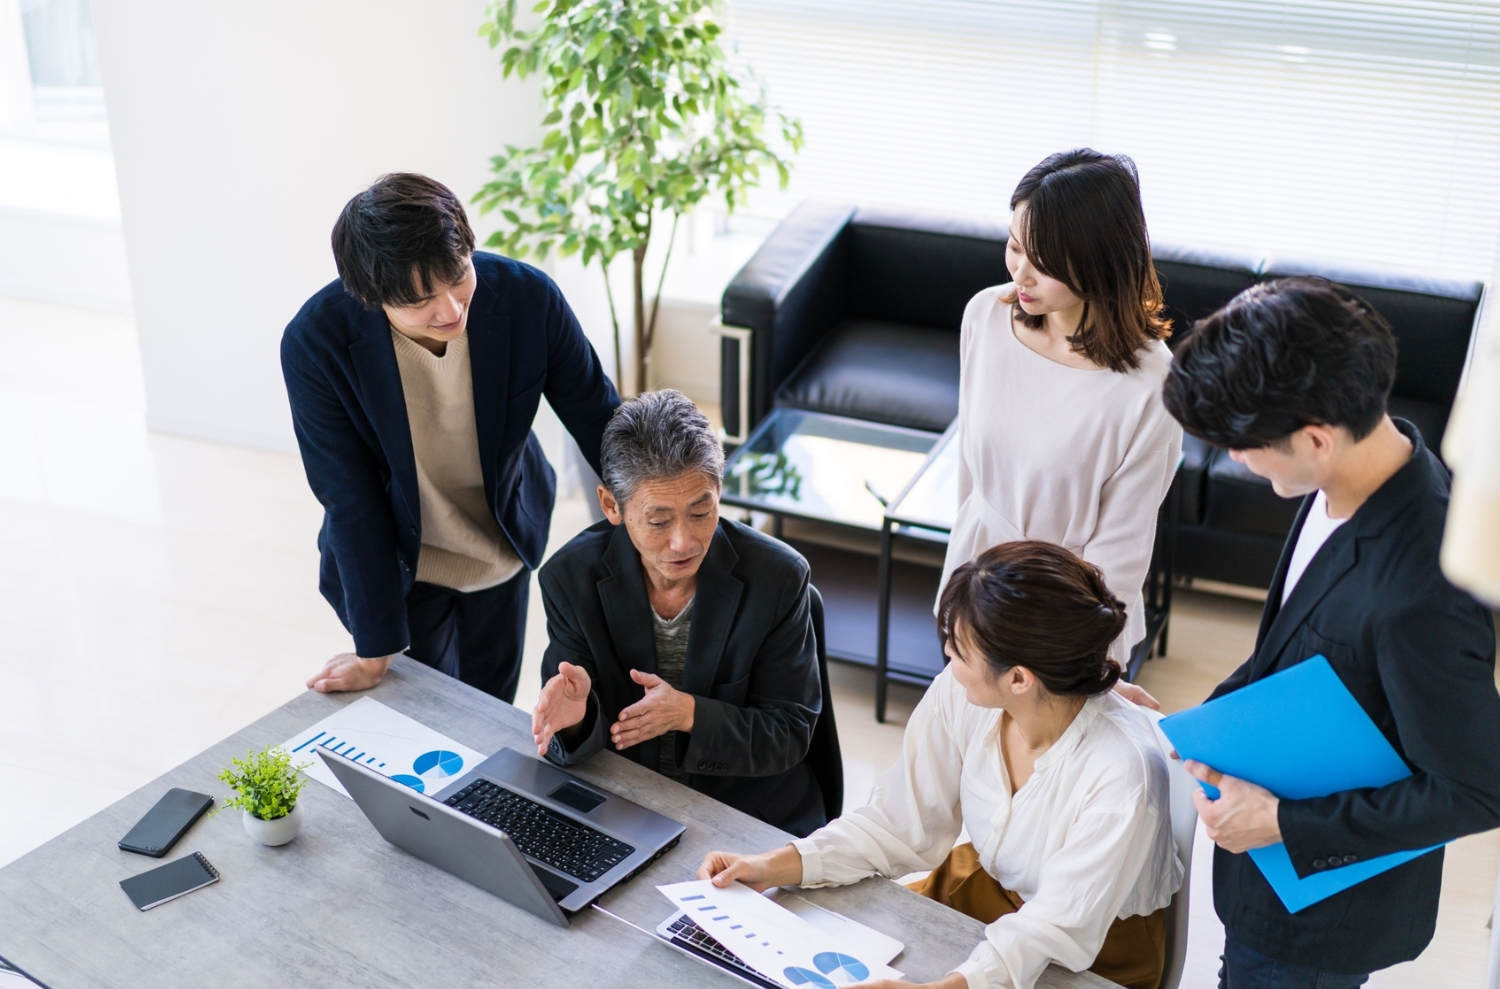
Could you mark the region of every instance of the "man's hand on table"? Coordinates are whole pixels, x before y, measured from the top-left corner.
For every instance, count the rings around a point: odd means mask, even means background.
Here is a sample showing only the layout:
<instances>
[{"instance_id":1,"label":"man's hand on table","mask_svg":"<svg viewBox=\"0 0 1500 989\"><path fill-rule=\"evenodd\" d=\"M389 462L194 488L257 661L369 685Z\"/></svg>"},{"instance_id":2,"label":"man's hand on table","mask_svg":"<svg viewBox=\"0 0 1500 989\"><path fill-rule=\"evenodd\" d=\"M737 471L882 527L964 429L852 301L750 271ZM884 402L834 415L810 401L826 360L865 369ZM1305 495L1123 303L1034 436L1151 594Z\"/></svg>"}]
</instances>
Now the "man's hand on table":
<instances>
[{"instance_id":1,"label":"man's hand on table","mask_svg":"<svg viewBox=\"0 0 1500 989\"><path fill-rule=\"evenodd\" d=\"M578 725L586 715L588 698L591 690L591 678L584 668L564 661L559 666L559 672L546 683L533 710L533 734L539 756L545 756L552 739L556 733Z\"/></svg>"},{"instance_id":2,"label":"man's hand on table","mask_svg":"<svg viewBox=\"0 0 1500 989\"><path fill-rule=\"evenodd\" d=\"M359 691L371 688L380 682L388 669L392 656L387 656L371 659L362 658L352 653L342 653L330 659L321 670L307 681L306 687L319 692Z\"/></svg>"},{"instance_id":3,"label":"man's hand on table","mask_svg":"<svg viewBox=\"0 0 1500 989\"><path fill-rule=\"evenodd\" d=\"M1194 792L1193 801L1209 838L1226 851L1238 853L1282 842L1278 819L1279 800L1271 792L1252 783L1223 774L1197 761L1188 760L1183 764L1192 776L1218 789L1221 798L1211 801L1201 789Z\"/></svg>"},{"instance_id":4,"label":"man's hand on table","mask_svg":"<svg viewBox=\"0 0 1500 989\"><path fill-rule=\"evenodd\" d=\"M691 695L675 689L658 676L632 669L630 674L634 682L645 688L645 698L622 710L616 723L610 727L611 742L617 750L622 750L670 731L691 732L694 722L695 698Z\"/></svg>"}]
</instances>

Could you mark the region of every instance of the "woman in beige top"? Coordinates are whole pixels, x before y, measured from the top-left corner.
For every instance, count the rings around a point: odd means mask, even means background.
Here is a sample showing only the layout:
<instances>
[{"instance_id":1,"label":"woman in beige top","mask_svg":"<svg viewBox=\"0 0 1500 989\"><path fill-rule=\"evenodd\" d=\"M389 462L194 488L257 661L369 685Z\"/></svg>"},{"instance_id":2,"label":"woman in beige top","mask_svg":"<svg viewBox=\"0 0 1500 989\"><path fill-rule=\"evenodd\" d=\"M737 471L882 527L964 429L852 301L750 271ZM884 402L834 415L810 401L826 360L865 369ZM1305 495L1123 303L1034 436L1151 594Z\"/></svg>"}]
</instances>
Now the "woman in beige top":
<instances>
[{"instance_id":1,"label":"woman in beige top","mask_svg":"<svg viewBox=\"0 0 1500 989\"><path fill-rule=\"evenodd\" d=\"M1182 430L1162 406L1161 391L1170 363L1161 291L1154 269L1134 167L1130 160L1085 149L1055 154L1027 172L1012 196L1013 219L1006 257L1012 283L980 291L967 306L961 328L959 509L946 558L942 586L957 567L997 543L1032 538L1061 544L1101 568L1111 590L1126 602L1127 624L1109 653L1121 666L1145 632L1142 589L1153 549L1157 511L1173 478L1181 450Z\"/></svg>"}]
</instances>

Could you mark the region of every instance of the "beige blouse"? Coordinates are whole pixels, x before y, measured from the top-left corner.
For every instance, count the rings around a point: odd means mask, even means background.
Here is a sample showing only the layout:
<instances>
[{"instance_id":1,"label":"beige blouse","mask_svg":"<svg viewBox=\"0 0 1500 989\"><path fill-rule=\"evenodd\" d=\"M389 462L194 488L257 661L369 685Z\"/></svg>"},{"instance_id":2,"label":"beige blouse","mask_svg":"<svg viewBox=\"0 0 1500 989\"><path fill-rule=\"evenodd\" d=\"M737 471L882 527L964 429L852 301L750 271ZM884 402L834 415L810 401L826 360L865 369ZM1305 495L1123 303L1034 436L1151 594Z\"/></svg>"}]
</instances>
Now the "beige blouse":
<instances>
[{"instance_id":1,"label":"beige blouse","mask_svg":"<svg viewBox=\"0 0 1500 989\"><path fill-rule=\"evenodd\" d=\"M982 290L968 305L962 322L959 415L959 505L940 586L945 586L953 569L994 545L1024 538L1063 545L1102 569L1109 589L1127 605L1127 625L1110 653L1123 667L1132 646L1145 635L1142 588L1154 546L1157 512L1175 473L1182 448L1182 430L1162 404L1161 391L1170 366L1171 353L1160 340L1140 352L1140 367L1125 373L1067 367L1034 352L1017 339L1011 324L1011 306L999 300L1003 285Z\"/></svg>"},{"instance_id":2,"label":"beige blouse","mask_svg":"<svg viewBox=\"0 0 1500 989\"><path fill-rule=\"evenodd\" d=\"M1151 913L1166 906L1184 878L1170 830L1168 769L1152 723L1142 711L1110 691L1089 699L1060 739L1035 762L1033 773L1018 793L1012 791L997 737L1001 710L971 705L949 669L933 682L906 726L901 759L879 779L868 806L848 812L794 845L802 855L804 886L844 885L874 874L894 878L941 864L966 826L984 870L1025 901L1021 909L990 924L981 943L958 969L972 989L1030 989L1050 962L1078 971L1091 966L1114 919Z\"/></svg>"}]
</instances>

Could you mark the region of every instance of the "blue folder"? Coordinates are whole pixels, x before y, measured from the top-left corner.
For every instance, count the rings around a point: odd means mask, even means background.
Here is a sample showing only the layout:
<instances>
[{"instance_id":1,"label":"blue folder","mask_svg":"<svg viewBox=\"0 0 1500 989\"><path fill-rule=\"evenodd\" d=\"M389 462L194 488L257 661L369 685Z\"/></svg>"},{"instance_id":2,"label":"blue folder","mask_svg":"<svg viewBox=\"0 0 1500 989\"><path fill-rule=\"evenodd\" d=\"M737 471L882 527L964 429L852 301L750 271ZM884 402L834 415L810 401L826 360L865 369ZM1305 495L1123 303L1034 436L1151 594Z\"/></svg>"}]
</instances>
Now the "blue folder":
<instances>
[{"instance_id":1,"label":"blue folder","mask_svg":"<svg viewBox=\"0 0 1500 989\"><path fill-rule=\"evenodd\" d=\"M1283 799L1305 799L1353 789L1381 787L1412 775L1403 761L1339 678L1324 656L1320 655L1193 709L1164 718L1159 725L1183 759L1194 759L1226 774L1255 783ZM1248 853L1290 912L1295 912L1441 846L1395 853L1298 878L1283 843L1252 850ZM1218 798L1217 789L1202 783L1208 797Z\"/></svg>"}]
</instances>

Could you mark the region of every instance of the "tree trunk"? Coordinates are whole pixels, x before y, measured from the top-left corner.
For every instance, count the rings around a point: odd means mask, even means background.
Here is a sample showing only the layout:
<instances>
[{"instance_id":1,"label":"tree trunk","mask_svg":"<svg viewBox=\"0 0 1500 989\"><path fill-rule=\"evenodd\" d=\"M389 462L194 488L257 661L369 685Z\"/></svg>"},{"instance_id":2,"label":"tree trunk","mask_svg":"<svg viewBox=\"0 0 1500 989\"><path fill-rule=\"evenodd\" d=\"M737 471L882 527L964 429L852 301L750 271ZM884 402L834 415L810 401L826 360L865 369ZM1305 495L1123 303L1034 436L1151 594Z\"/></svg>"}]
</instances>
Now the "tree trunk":
<instances>
[{"instance_id":1,"label":"tree trunk","mask_svg":"<svg viewBox=\"0 0 1500 989\"><path fill-rule=\"evenodd\" d=\"M649 241L642 243L632 250L633 272L633 305L635 340L636 371L634 385L634 393L639 394L649 389L650 337L648 330L644 300L643 267Z\"/></svg>"}]
</instances>

